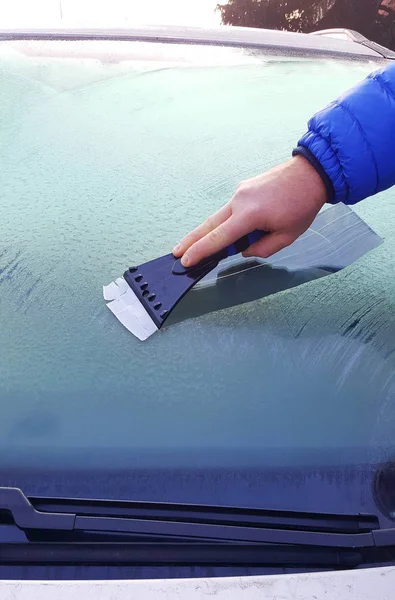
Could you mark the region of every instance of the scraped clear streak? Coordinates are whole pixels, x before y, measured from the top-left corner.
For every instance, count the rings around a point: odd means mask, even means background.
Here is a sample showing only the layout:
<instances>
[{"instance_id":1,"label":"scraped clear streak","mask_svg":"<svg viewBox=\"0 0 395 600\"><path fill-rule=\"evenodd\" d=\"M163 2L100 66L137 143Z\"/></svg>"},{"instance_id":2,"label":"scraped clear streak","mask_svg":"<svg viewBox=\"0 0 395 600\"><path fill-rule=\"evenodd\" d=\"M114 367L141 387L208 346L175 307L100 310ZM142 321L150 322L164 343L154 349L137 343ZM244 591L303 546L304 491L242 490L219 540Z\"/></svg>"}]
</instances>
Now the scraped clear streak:
<instances>
[{"instance_id":1,"label":"scraped clear streak","mask_svg":"<svg viewBox=\"0 0 395 600\"><path fill-rule=\"evenodd\" d=\"M107 306L122 324L134 335L140 340L144 341L158 330L158 328L124 278L120 277L108 285L103 287L103 297L108 302Z\"/></svg>"}]
</instances>

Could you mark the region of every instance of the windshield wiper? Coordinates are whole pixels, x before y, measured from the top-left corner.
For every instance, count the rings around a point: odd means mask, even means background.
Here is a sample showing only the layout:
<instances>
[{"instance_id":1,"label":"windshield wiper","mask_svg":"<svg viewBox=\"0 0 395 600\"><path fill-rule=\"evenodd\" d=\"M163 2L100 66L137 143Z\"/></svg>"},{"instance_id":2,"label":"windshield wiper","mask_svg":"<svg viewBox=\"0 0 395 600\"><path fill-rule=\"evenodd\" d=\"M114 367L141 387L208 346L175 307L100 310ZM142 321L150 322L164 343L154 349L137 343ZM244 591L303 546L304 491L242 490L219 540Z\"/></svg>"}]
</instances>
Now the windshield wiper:
<instances>
[{"instance_id":1,"label":"windshield wiper","mask_svg":"<svg viewBox=\"0 0 395 600\"><path fill-rule=\"evenodd\" d=\"M0 564L198 564L299 565L338 567L343 568L374 561L376 550L395 548L395 530L381 530L376 515L351 515L329 514L176 504L26 497L21 490L13 488L0 488ZM24 539L15 539L15 528L22 535Z\"/></svg>"}]
</instances>

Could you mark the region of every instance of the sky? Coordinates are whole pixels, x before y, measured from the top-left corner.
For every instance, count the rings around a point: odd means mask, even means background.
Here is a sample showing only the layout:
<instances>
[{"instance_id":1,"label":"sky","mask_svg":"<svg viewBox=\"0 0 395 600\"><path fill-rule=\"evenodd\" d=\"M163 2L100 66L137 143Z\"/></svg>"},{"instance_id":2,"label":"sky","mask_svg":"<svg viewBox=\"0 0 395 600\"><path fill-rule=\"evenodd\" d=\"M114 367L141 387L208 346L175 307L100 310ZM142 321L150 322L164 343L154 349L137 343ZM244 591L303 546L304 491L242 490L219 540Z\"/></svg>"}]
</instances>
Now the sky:
<instances>
[{"instance_id":1,"label":"sky","mask_svg":"<svg viewBox=\"0 0 395 600\"><path fill-rule=\"evenodd\" d=\"M0 2L0 18L1 28L35 26L44 26L64 24L73 24L77 26L129 26L145 24L155 25L164 24L199 26L213 26L221 24L219 14L214 11L218 0L50 0L15 0L8 2Z\"/></svg>"}]
</instances>

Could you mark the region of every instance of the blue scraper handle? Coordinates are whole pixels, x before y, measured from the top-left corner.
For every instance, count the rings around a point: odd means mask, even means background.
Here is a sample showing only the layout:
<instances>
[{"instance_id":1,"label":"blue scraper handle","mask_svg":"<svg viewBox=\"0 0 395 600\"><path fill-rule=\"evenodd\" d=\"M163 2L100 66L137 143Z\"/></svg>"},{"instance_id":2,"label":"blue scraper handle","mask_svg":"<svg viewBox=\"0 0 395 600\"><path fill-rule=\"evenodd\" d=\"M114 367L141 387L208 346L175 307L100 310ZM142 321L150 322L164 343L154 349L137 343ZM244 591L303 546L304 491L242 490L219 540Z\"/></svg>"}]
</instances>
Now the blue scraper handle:
<instances>
[{"instance_id":1,"label":"blue scraper handle","mask_svg":"<svg viewBox=\"0 0 395 600\"><path fill-rule=\"evenodd\" d=\"M227 252L227 256L232 256L244 251L250 246L261 239L264 236L265 232L260 230L256 230L244 236L238 240L234 243L230 245L225 249Z\"/></svg>"},{"instance_id":2,"label":"blue scraper handle","mask_svg":"<svg viewBox=\"0 0 395 600\"><path fill-rule=\"evenodd\" d=\"M265 235L265 232L260 230L256 230L239 239L235 242L217 253L208 257L196 265L191 267L183 267L181 263L181 259L176 259L172 271L173 274L182 275L189 273L196 272L205 267L211 264L213 269L218 262L230 256L233 256L246 250L249 246L258 241Z\"/></svg>"}]
</instances>

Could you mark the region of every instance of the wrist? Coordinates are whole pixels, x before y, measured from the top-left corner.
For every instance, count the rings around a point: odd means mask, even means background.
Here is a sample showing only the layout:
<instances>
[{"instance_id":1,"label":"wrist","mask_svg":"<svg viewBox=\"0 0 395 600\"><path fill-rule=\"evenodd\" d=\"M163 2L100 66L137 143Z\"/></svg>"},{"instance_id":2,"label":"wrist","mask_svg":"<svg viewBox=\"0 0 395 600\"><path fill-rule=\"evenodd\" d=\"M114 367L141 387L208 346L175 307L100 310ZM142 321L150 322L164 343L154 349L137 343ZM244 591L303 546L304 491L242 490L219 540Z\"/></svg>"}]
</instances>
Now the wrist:
<instances>
[{"instance_id":1,"label":"wrist","mask_svg":"<svg viewBox=\"0 0 395 600\"><path fill-rule=\"evenodd\" d=\"M302 155L296 154L290 161L295 169L297 178L299 183L298 187L302 190L305 195L308 195L309 199L317 205L319 209L327 202L330 201L330 194L331 192L314 166Z\"/></svg>"},{"instance_id":2,"label":"wrist","mask_svg":"<svg viewBox=\"0 0 395 600\"><path fill-rule=\"evenodd\" d=\"M304 163L309 170L312 180L312 186L320 199L323 198L322 204L333 201L335 195L333 185L330 179L319 161L310 151L310 150L303 146L299 146L292 152L293 160L298 160L300 164Z\"/></svg>"}]
</instances>

